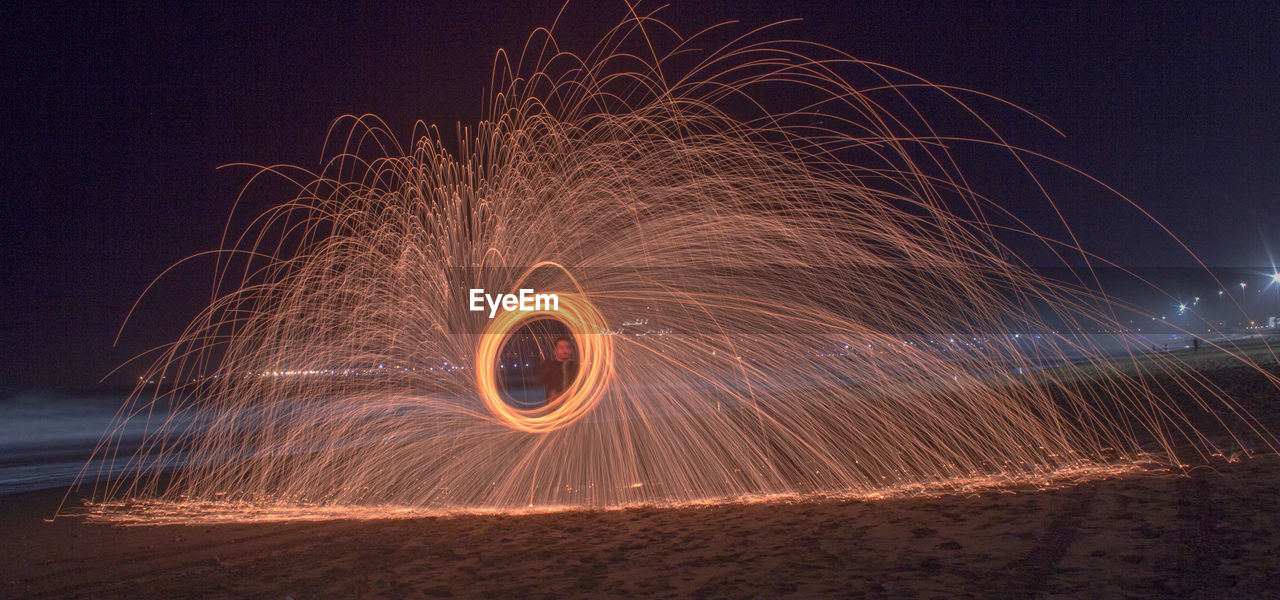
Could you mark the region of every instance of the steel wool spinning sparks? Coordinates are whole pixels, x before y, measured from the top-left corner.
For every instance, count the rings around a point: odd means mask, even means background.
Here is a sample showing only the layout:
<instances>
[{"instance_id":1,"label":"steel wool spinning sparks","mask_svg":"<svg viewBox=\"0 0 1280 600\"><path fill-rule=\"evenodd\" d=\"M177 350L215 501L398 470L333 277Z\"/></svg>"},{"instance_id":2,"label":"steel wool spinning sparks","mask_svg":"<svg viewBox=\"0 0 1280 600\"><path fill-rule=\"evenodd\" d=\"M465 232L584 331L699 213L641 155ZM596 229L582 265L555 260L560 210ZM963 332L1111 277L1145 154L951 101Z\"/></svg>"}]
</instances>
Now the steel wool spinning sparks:
<instances>
[{"instance_id":1,"label":"steel wool spinning sparks","mask_svg":"<svg viewBox=\"0 0 1280 600\"><path fill-rule=\"evenodd\" d=\"M374 117L342 119L329 135L341 148L317 175L272 167L300 185L298 197L263 214L220 252L215 299L154 362L146 379L174 382L158 389L140 387L119 422L162 414L136 453L109 437L97 453L117 476L95 495L112 506L137 498L192 506L323 507L326 515L386 506L449 511L676 505L813 494L883 495L894 489L946 490L1122 472L1141 460L1177 465L1179 452L1217 453L1214 438L1198 431L1135 364L1110 360L1086 342L1028 347L1014 333L1053 330L1040 315L1053 314L1066 323L1111 323L1106 299L1040 276L1001 245L996 232L1031 236L1061 254L1097 260L1078 246L1038 236L966 184L950 146L988 147L1015 162L1034 155L1008 145L954 90L804 42L763 40L759 31L704 52L691 49L718 29L684 40L649 15L625 20L585 56L562 50L547 29L533 35L518 58L499 53L488 119L460 131L452 149L434 128L418 128L407 151ZM582 371L559 399L537 408L504 398L505 350L520 328L548 318L571 333ZM558 296L556 309L472 311L469 289L515 294L525 288ZM1152 357L1208 414L1236 414L1235 404L1169 357ZM935 105L963 113L988 136L947 136L919 116Z\"/></svg>"},{"instance_id":2,"label":"steel wool spinning sparks","mask_svg":"<svg viewBox=\"0 0 1280 600\"><path fill-rule=\"evenodd\" d=\"M514 428L528 433L541 433L561 428L584 416L601 398L612 381L614 358L612 336L593 333L577 336L585 370L565 392L563 399L532 411L515 408L504 399L498 387L500 354L510 334L529 321L544 318L559 320L575 331L598 332L606 328L607 322L585 293L557 294L560 301L557 309L543 308L506 312L492 322L481 334L475 356L475 385L487 408L504 422Z\"/></svg>"}]
</instances>

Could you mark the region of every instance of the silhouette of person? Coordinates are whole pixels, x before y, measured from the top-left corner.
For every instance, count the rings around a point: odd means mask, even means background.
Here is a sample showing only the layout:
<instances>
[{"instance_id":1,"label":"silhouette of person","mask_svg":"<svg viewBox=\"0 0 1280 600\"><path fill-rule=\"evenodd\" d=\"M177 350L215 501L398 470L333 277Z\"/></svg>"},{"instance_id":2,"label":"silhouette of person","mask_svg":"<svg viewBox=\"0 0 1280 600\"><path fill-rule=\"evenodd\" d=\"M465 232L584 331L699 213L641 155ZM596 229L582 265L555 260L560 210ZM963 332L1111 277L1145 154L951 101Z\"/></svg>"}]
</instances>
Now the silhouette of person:
<instances>
[{"instance_id":1,"label":"silhouette of person","mask_svg":"<svg viewBox=\"0 0 1280 600\"><path fill-rule=\"evenodd\" d=\"M558 399L577 377L579 369L579 363L574 357L574 350L571 339L561 336L554 341L554 359L546 362L539 368L539 379L546 392L546 402L550 404Z\"/></svg>"}]
</instances>

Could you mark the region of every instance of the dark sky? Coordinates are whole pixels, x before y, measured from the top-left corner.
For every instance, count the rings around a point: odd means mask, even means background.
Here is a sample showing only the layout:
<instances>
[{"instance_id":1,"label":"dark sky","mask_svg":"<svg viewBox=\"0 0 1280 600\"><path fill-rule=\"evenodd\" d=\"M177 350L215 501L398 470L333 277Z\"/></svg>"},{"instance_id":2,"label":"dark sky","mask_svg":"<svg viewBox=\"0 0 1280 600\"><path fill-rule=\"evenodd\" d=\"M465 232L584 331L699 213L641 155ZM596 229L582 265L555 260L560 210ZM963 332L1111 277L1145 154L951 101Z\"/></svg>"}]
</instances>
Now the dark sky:
<instances>
[{"instance_id":1,"label":"dark sky","mask_svg":"<svg viewBox=\"0 0 1280 600\"><path fill-rule=\"evenodd\" d=\"M175 4L118 11L32 5L0 8L3 30L4 231L3 330L0 388L88 385L137 352L170 341L208 300L212 261L196 261L179 269L147 296L116 349L111 341L133 302L157 274L184 257L216 247L233 203L251 170L218 166L239 162L317 166L327 126L341 114L378 113L404 139L416 119L439 124L450 137L455 122L475 122L496 49L520 47L533 27L552 23L560 2L490 3L470 0L393 10L379 5L308 11L265 3L193 10ZM675 2L660 14L685 33L731 18L751 27L800 16L778 34L830 44L863 59L893 65L938 82L989 92L1041 114L1067 135L1062 139L1024 118L997 111L997 125L1016 142L1035 148L1096 176L1145 207L1212 266L1268 265L1280 224L1280 6L1272 2L1160 3L1041 9L1017 3L740 2ZM1050 175L1049 182L1085 246L1128 265L1185 267L1191 260L1128 207L1099 189ZM559 38L579 52L625 14L623 2L573 3ZM246 215L290 198L265 190L246 199ZM1003 167L967 163L963 168L989 180L1005 178ZM1021 191L1000 200L1017 208Z\"/></svg>"}]
</instances>

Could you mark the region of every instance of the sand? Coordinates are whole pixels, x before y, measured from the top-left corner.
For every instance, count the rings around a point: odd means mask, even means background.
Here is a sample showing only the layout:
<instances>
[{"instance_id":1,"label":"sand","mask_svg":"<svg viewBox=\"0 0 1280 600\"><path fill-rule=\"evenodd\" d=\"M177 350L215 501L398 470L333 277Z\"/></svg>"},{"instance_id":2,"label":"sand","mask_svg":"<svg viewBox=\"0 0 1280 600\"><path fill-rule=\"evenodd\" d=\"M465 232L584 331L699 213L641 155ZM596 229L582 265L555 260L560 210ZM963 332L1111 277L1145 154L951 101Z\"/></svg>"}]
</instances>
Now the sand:
<instances>
[{"instance_id":1,"label":"sand","mask_svg":"<svg viewBox=\"0 0 1280 600\"><path fill-rule=\"evenodd\" d=\"M1158 473L1089 482L1049 491L1000 492L866 502L837 500L511 516L463 516L384 520L126 527L67 517L48 522L63 491L39 492L0 498L6 543L0 549L0 598L316 598L705 597L1034 598L1268 597L1280 587L1280 456L1265 453L1233 462L1220 458L1186 473ZM1214 379L1251 394L1251 407L1273 431L1280 431L1280 397L1245 369L1217 371Z\"/></svg>"}]
</instances>

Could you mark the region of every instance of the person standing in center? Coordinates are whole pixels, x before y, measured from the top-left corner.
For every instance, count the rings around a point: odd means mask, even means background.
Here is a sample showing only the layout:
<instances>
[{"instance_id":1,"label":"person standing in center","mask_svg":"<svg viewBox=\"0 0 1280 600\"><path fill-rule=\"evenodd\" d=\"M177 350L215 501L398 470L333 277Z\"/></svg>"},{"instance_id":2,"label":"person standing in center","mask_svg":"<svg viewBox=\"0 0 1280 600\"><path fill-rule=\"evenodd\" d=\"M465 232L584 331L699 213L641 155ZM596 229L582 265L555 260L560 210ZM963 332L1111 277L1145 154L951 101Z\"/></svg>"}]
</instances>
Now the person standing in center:
<instances>
[{"instance_id":1,"label":"person standing in center","mask_svg":"<svg viewBox=\"0 0 1280 600\"><path fill-rule=\"evenodd\" d=\"M556 401L573 382L578 375L579 365L574 356L572 341L567 337L560 337L555 340L553 349L554 359L546 362L539 368L539 379L546 392L546 403L550 404Z\"/></svg>"}]
</instances>

